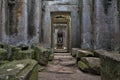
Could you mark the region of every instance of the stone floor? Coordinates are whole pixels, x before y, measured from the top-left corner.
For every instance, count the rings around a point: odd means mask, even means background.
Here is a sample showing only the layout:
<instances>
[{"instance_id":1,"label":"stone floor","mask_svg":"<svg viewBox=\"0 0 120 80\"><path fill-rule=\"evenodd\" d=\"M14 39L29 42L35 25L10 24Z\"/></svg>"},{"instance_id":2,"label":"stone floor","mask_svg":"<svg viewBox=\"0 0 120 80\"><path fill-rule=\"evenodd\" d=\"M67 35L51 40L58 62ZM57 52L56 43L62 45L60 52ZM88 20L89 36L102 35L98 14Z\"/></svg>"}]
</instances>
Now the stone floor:
<instances>
[{"instance_id":1,"label":"stone floor","mask_svg":"<svg viewBox=\"0 0 120 80\"><path fill-rule=\"evenodd\" d=\"M76 60L69 54L71 53L55 53L55 56L53 61L49 63L47 67L44 68L46 69L42 72L39 72L38 77L39 75L39 80L101 80L100 77L100 76L89 74L83 72L78 69L75 64L76 62Z\"/></svg>"}]
</instances>

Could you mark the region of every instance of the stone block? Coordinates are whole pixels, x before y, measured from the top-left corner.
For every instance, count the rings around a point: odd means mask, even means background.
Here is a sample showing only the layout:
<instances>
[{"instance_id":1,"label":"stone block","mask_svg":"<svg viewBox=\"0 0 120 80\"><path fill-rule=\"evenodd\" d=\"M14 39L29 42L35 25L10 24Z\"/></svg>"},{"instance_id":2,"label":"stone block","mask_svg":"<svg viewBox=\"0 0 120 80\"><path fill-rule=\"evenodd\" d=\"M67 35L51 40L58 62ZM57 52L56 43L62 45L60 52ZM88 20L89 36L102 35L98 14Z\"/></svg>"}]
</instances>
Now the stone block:
<instances>
[{"instance_id":1,"label":"stone block","mask_svg":"<svg viewBox=\"0 0 120 80\"><path fill-rule=\"evenodd\" d=\"M91 57L82 57L80 62L79 60L78 63L78 68L79 68L83 71L90 73L96 74L100 74L100 59L99 58Z\"/></svg>"},{"instance_id":2,"label":"stone block","mask_svg":"<svg viewBox=\"0 0 120 80\"><path fill-rule=\"evenodd\" d=\"M116 53L112 53L105 51L107 52L101 53L99 52L100 57L101 61L101 80L120 80L120 54Z\"/></svg>"},{"instance_id":3,"label":"stone block","mask_svg":"<svg viewBox=\"0 0 120 80\"><path fill-rule=\"evenodd\" d=\"M77 59L81 59L83 57L93 57L94 56L94 52L87 50L77 50L76 57Z\"/></svg>"},{"instance_id":4,"label":"stone block","mask_svg":"<svg viewBox=\"0 0 120 80\"><path fill-rule=\"evenodd\" d=\"M7 60L7 56L8 54L7 50L0 48L0 60Z\"/></svg>"},{"instance_id":5,"label":"stone block","mask_svg":"<svg viewBox=\"0 0 120 80\"><path fill-rule=\"evenodd\" d=\"M107 51L103 50L95 50L94 53L95 58L96 57L100 57L100 54L102 54Z\"/></svg>"},{"instance_id":6,"label":"stone block","mask_svg":"<svg viewBox=\"0 0 120 80\"><path fill-rule=\"evenodd\" d=\"M40 46L37 46L34 48L35 52L35 60L37 60L39 64L43 65L47 65L49 60L49 54L50 54L48 49L46 49Z\"/></svg>"},{"instance_id":7,"label":"stone block","mask_svg":"<svg viewBox=\"0 0 120 80\"><path fill-rule=\"evenodd\" d=\"M10 61L4 60L6 61L0 61L0 66L1 66L9 62Z\"/></svg>"},{"instance_id":8,"label":"stone block","mask_svg":"<svg viewBox=\"0 0 120 80\"><path fill-rule=\"evenodd\" d=\"M36 61L28 59L24 60L10 62L1 66L0 69L0 80L38 80L38 65Z\"/></svg>"},{"instance_id":9,"label":"stone block","mask_svg":"<svg viewBox=\"0 0 120 80\"><path fill-rule=\"evenodd\" d=\"M49 61L52 61L54 58L54 53L53 49L49 48L47 48L47 49L49 53Z\"/></svg>"},{"instance_id":10,"label":"stone block","mask_svg":"<svg viewBox=\"0 0 120 80\"><path fill-rule=\"evenodd\" d=\"M17 47L13 48L12 49L12 56L13 54L12 59L15 60L19 60L20 59L19 56L21 56L17 53L22 50L19 48L15 48Z\"/></svg>"},{"instance_id":11,"label":"stone block","mask_svg":"<svg viewBox=\"0 0 120 80\"><path fill-rule=\"evenodd\" d=\"M78 48L72 48L71 56L72 55L74 57L76 57L77 51L80 49Z\"/></svg>"},{"instance_id":12,"label":"stone block","mask_svg":"<svg viewBox=\"0 0 120 80\"><path fill-rule=\"evenodd\" d=\"M18 59L34 59L34 50L33 49L29 49L27 50L20 50L18 53L19 57L18 55Z\"/></svg>"}]
</instances>

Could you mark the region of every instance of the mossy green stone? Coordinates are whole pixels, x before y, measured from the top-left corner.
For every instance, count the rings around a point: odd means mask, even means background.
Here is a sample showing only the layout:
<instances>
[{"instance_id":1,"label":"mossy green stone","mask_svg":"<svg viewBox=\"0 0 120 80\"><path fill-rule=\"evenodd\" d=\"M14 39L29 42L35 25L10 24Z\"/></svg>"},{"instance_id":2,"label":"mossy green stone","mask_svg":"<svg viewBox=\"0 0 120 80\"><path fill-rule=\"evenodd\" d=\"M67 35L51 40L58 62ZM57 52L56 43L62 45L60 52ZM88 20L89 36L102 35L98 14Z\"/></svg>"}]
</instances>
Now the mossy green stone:
<instances>
[{"instance_id":1,"label":"mossy green stone","mask_svg":"<svg viewBox=\"0 0 120 80\"><path fill-rule=\"evenodd\" d=\"M17 61L18 60L25 59L34 59L34 50L32 49L28 49L30 50L19 50L17 55L19 56L16 56Z\"/></svg>"},{"instance_id":2,"label":"mossy green stone","mask_svg":"<svg viewBox=\"0 0 120 80\"><path fill-rule=\"evenodd\" d=\"M30 59L26 59L26 60L13 61L9 63L5 64L0 67L0 80L38 80L38 65L36 61Z\"/></svg>"},{"instance_id":3,"label":"mossy green stone","mask_svg":"<svg viewBox=\"0 0 120 80\"><path fill-rule=\"evenodd\" d=\"M35 52L35 58L38 62L39 64L43 65L47 65L49 60L49 56L50 54L49 50L40 46L37 46L34 48Z\"/></svg>"},{"instance_id":4,"label":"mossy green stone","mask_svg":"<svg viewBox=\"0 0 120 80\"><path fill-rule=\"evenodd\" d=\"M0 61L0 66L4 65L5 64L10 62L6 60L4 61Z\"/></svg>"},{"instance_id":5,"label":"mossy green stone","mask_svg":"<svg viewBox=\"0 0 120 80\"><path fill-rule=\"evenodd\" d=\"M13 55L13 60L19 60L21 56L21 55L18 54L18 52L22 49L18 48L14 48L12 49Z\"/></svg>"},{"instance_id":6,"label":"mossy green stone","mask_svg":"<svg viewBox=\"0 0 120 80\"><path fill-rule=\"evenodd\" d=\"M49 57L49 61L52 61L54 58L54 54L50 54Z\"/></svg>"},{"instance_id":7,"label":"mossy green stone","mask_svg":"<svg viewBox=\"0 0 120 80\"><path fill-rule=\"evenodd\" d=\"M78 68L80 68L82 70L86 70L90 67L88 65L81 61L78 61Z\"/></svg>"},{"instance_id":8,"label":"mossy green stone","mask_svg":"<svg viewBox=\"0 0 120 80\"><path fill-rule=\"evenodd\" d=\"M7 58L7 54L8 54L7 50L0 48L0 60L6 60Z\"/></svg>"}]
</instances>

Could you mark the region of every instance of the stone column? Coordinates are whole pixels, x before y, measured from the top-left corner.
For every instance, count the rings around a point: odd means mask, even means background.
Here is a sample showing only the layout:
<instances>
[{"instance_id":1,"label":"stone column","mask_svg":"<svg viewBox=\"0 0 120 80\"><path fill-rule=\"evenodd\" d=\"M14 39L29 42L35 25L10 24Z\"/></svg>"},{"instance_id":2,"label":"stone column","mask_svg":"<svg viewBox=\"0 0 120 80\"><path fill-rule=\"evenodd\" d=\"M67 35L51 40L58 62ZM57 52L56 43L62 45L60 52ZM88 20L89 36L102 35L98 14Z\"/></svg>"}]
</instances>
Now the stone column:
<instances>
[{"instance_id":1,"label":"stone column","mask_svg":"<svg viewBox=\"0 0 120 80\"><path fill-rule=\"evenodd\" d=\"M91 42L92 38L91 40L92 36L92 33L91 35L92 30L91 19L91 0L83 0L82 3L83 1L82 6L82 27L81 25L82 29L81 27L82 31L81 29L82 33L82 48L92 48Z\"/></svg>"},{"instance_id":2,"label":"stone column","mask_svg":"<svg viewBox=\"0 0 120 80\"><path fill-rule=\"evenodd\" d=\"M95 3L95 15L96 13L95 18L96 18L95 23L94 31L95 41L94 48L97 49L101 49L106 48L104 47L108 45L106 44L107 40L105 39L107 39L106 35L107 37L106 29L107 31L108 27L106 23L106 16L104 10L105 12L104 8L104 4L102 2L104 1L100 0L96 0Z\"/></svg>"},{"instance_id":3,"label":"stone column","mask_svg":"<svg viewBox=\"0 0 120 80\"><path fill-rule=\"evenodd\" d=\"M3 3L2 2L4 1L0 0L0 41L2 41L2 30L1 32L2 28L2 5Z\"/></svg>"},{"instance_id":4,"label":"stone column","mask_svg":"<svg viewBox=\"0 0 120 80\"><path fill-rule=\"evenodd\" d=\"M16 32L15 33L11 35L12 34L8 34L9 40L9 44L18 45L22 43L23 45L23 43L27 43L27 26L28 22L27 17L28 17L27 13L28 15L27 10L27 0L16 0L15 5L16 5L15 8L16 6L15 11L16 14L13 15L16 20L16 23L13 24L16 24L15 29L16 27Z\"/></svg>"},{"instance_id":5,"label":"stone column","mask_svg":"<svg viewBox=\"0 0 120 80\"><path fill-rule=\"evenodd\" d=\"M115 50L120 52L120 1L118 0L115 1L116 7L115 9L117 9L116 12L115 20L116 24L114 27L115 28L115 32L114 36L115 40L115 44L114 44L115 46Z\"/></svg>"},{"instance_id":6,"label":"stone column","mask_svg":"<svg viewBox=\"0 0 120 80\"><path fill-rule=\"evenodd\" d=\"M1 2L1 27L0 25L1 29L0 28L1 32L1 40L2 42L6 42L7 43L9 41L5 31L5 26L7 26L7 13L6 15L7 10L6 12L7 6L7 0L1 0L2 4Z\"/></svg>"},{"instance_id":7,"label":"stone column","mask_svg":"<svg viewBox=\"0 0 120 80\"><path fill-rule=\"evenodd\" d=\"M28 20L28 43L32 44L33 43L39 43L39 37L40 33L39 35L40 31L40 27L41 23L40 25L41 21L41 0L28 0L28 17L29 15Z\"/></svg>"}]
</instances>

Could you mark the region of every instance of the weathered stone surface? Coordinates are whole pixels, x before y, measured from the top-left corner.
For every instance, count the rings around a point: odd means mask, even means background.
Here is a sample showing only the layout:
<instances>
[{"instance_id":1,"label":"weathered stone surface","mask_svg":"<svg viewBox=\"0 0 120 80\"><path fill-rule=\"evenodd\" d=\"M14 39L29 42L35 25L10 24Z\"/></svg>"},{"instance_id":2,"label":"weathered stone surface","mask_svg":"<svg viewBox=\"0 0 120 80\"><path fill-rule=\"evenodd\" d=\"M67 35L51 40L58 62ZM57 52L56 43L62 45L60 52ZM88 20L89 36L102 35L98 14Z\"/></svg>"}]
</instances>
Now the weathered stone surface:
<instances>
[{"instance_id":1,"label":"weathered stone surface","mask_svg":"<svg viewBox=\"0 0 120 80\"><path fill-rule=\"evenodd\" d=\"M102 54L106 52L106 50L95 50L94 53L95 58L96 57L100 57L100 54Z\"/></svg>"},{"instance_id":2,"label":"weathered stone surface","mask_svg":"<svg viewBox=\"0 0 120 80\"><path fill-rule=\"evenodd\" d=\"M28 60L15 61L5 64L0 67L0 80L38 80L38 73L37 62L33 60L27 59Z\"/></svg>"},{"instance_id":3,"label":"weathered stone surface","mask_svg":"<svg viewBox=\"0 0 120 80\"><path fill-rule=\"evenodd\" d=\"M76 56L77 52L78 49L79 51L79 48L72 48L72 50L71 54L74 58Z\"/></svg>"},{"instance_id":4,"label":"weathered stone surface","mask_svg":"<svg viewBox=\"0 0 120 80\"><path fill-rule=\"evenodd\" d=\"M24 46L20 47L16 47L11 45L9 47L9 52L10 56L9 59L11 60L15 60L28 59L34 59L34 55L35 57L34 53L35 54L33 49L28 49L28 47Z\"/></svg>"},{"instance_id":5,"label":"weathered stone surface","mask_svg":"<svg viewBox=\"0 0 120 80\"><path fill-rule=\"evenodd\" d=\"M49 52L49 61L52 61L54 58L54 53L53 49L47 48Z\"/></svg>"},{"instance_id":6,"label":"weathered stone surface","mask_svg":"<svg viewBox=\"0 0 120 80\"><path fill-rule=\"evenodd\" d=\"M16 48L12 48L13 58L11 59L15 60L19 60L19 56L18 52L22 49L18 48L14 47Z\"/></svg>"},{"instance_id":7,"label":"weathered stone surface","mask_svg":"<svg viewBox=\"0 0 120 80\"><path fill-rule=\"evenodd\" d=\"M76 58L79 59L81 59L81 57L89 57L94 56L94 53L92 51L86 50L77 50Z\"/></svg>"},{"instance_id":8,"label":"weathered stone surface","mask_svg":"<svg viewBox=\"0 0 120 80\"><path fill-rule=\"evenodd\" d=\"M100 54L101 64L101 80L120 80L120 54L115 53L113 54L114 53L105 52L102 54Z\"/></svg>"},{"instance_id":9,"label":"weathered stone surface","mask_svg":"<svg viewBox=\"0 0 120 80\"><path fill-rule=\"evenodd\" d=\"M0 60L7 60L7 56L8 54L7 50L3 49L0 48Z\"/></svg>"},{"instance_id":10,"label":"weathered stone surface","mask_svg":"<svg viewBox=\"0 0 120 80\"><path fill-rule=\"evenodd\" d=\"M99 58L89 57L82 57L80 62L79 60L78 63L78 68L79 68L84 71L90 73L96 74L100 74L100 59Z\"/></svg>"},{"instance_id":11,"label":"weathered stone surface","mask_svg":"<svg viewBox=\"0 0 120 80\"><path fill-rule=\"evenodd\" d=\"M29 49L27 50L21 50L18 52L19 58L20 59L33 59L34 57L34 50L33 49Z\"/></svg>"},{"instance_id":12,"label":"weathered stone surface","mask_svg":"<svg viewBox=\"0 0 120 80\"><path fill-rule=\"evenodd\" d=\"M52 50L44 48L40 46L37 46L34 48L35 52L35 58L38 62L39 64L43 65L47 65L48 61L53 59L54 58L54 54L53 54Z\"/></svg>"},{"instance_id":13,"label":"weathered stone surface","mask_svg":"<svg viewBox=\"0 0 120 80\"><path fill-rule=\"evenodd\" d=\"M5 60L4 61L0 61L0 66L1 66L9 62L10 61Z\"/></svg>"}]
</instances>

